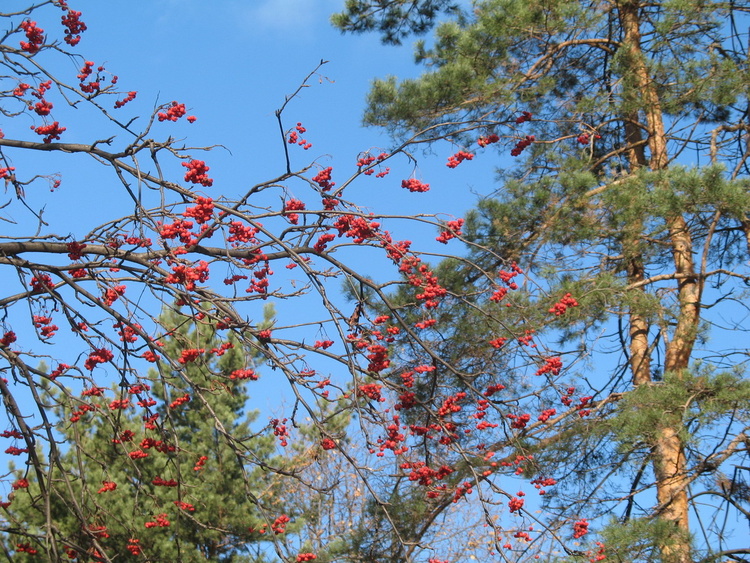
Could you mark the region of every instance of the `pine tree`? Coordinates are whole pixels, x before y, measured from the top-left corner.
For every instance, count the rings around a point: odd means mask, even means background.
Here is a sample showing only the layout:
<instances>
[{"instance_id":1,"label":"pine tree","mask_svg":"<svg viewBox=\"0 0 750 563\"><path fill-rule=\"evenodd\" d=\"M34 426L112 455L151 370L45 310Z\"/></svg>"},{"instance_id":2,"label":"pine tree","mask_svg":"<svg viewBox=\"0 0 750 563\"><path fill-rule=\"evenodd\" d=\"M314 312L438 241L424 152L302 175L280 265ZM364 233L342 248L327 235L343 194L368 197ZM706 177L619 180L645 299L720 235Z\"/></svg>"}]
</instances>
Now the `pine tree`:
<instances>
[{"instance_id":1,"label":"pine tree","mask_svg":"<svg viewBox=\"0 0 750 563\"><path fill-rule=\"evenodd\" d=\"M244 411L249 398L247 383L257 378L254 363L259 357L247 354L234 339L223 340L212 324L200 320L199 310L174 310L163 313L162 323L175 329L161 340L164 356L177 358L184 349L203 350L200 359L175 367L161 362L136 384L112 390L116 398L109 401L107 389L85 390L78 405L59 407L59 430L64 439L64 451L47 487L72 487L81 515L72 514L67 503L55 496L50 497L50 519L62 537L75 538L77 543L67 543L66 550L71 557L96 554L97 542L119 552L118 561L182 561L222 561L263 563L269 550L268 540L275 535L271 528L282 513L276 498L276 481L261 468L274 466L274 437L263 428L254 431L252 425L258 414ZM10 522L18 522L18 532L7 535L11 549L28 542L28 535L46 526L38 483L30 477L28 489L17 491L8 511ZM146 420L134 414L136 401L151 408L152 416ZM47 401L58 401L62 395L49 385ZM88 530L80 530L81 517L89 523ZM86 492L97 489L91 483L102 483L95 496ZM266 325L274 311L266 309ZM80 408L87 403L91 410Z\"/></svg>"},{"instance_id":2,"label":"pine tree","mask_svg":"<svg viewBox=\"0 0 750 563\"><path fill-rule=\"evenodd\" d=\"M538 472L559 476L559 488L547 497L547 510L564 520L574 514L616 518L602 534L620 560L683 563L697 559L720 560L722 552L750 553L750 548L732 542L724 525L696 526L691 517L722 523L734 508L747 515L742 476L731 465L744 465L750 391L733 336L749 327L724 304L743 300L750 277L746 265L750 248L750 194L748 189L747 54L747 2L668 1L651 3L629 0L611 2L484 0L438 26L436 10L411 30L419 33L436 24L434 44L417 43L416 56L427 70L414 80L377 79L369 95L365 122L384 127L399 139L417 135L426 143L451 142L457 150L485 153L494 147L518 160L500 171L500 187L467 217L463 237L472 245L467 261L492 271L515 263L537 281L552 310L569 292L579 306L547 323L579 393L588 397L578 421L566 417L545 433L529 437L524 451L534 452ZM448 365L457 362L477 378L506 371L477 343L498 337L519 337L506 329L525 303L519 294L511 310L489 301L455 300L453 311L444 311L437 325L453 324L436 337L435 346ZM350 3L333 21L344 31L380 31L387 42L404 35L388 14L433 3L399 0L385 3L374 0ZM459 295L477 281L459 261L442 264L441 280ZM446 381L438 369L434 381ZM508 125L517 133L503 135ZM453 380L458 389L468 381Z\"/></svg>"}]
</instances>

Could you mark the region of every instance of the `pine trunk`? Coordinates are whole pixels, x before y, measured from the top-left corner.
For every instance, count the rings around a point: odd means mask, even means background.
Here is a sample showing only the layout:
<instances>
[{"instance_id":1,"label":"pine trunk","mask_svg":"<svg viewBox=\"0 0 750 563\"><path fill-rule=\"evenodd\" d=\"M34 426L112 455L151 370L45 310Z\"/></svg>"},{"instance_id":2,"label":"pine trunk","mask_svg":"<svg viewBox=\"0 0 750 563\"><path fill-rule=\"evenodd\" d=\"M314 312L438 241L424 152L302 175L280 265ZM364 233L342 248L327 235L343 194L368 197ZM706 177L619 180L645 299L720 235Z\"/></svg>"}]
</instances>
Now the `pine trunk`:
<instances>
[{"instance_id":1,"label":"pine trunk","mask_svg":"<svg viewBox=\"0 0 750 563\"><path fill-rule=\"evenodd\" d=\"M669 231L678 288L679 309L677 325L666 349L665 372L679 375L688 365L695 339L699 313L700 288L694 270L691 238L683 216L665 217ZM676 538L688 538L689 531L686 463L683 444L680 435L682 417L677 412L672 416L667 415L653 445L652 452L658 502L657 517L673 525ZM668 165L666 138L659 95L649 73L641 46L640 19L640 2L621 2L619 12L623 33L623 47L626 51L635 88L634 97L638 95L647 128L649 156L648 167L653 171L664 170ZM631 366L634 384L640 385L651 381L645 323L638 315L631 315ZM661 551L664 563L688 563L692 561L690 544L679 540L673 544L669 543L662 546ZM643 280L643 270L633 266L630 273L631 283ZM669 186L656 186L656 189L669 189Z\"/></svg>"}]
</instances>

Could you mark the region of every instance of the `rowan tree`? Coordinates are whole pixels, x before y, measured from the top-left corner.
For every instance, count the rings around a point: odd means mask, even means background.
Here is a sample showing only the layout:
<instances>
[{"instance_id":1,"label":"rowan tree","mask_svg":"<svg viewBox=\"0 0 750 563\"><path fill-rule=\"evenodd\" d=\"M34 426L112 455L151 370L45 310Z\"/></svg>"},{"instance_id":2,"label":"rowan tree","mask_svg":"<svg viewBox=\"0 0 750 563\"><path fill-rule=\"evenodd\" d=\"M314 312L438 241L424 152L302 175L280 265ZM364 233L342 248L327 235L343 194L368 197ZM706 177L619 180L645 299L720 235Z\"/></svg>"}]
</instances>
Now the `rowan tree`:
<instances>
[{"instance_id":1,"label":"rowan tree","mask_svg":"<svg viewBox=\"0 0 750 563\"><path fill-rule=\"evenodd\" d=\"M275 178L256 179L245 165L231 187L214 180L210 147L186 144L196 118L183 100L158 105L143 118L131 112L135 99L157 94L136 89L94 59L84 58L86 17L62 0L53 0L0 14L6 31L2 38L0 176L6 184L0 252L3 281L0 351L7 455L16 457L15 469L4 476L2 546L8 559L94 561L240 558L244 549L253 560L299 561L384 558L396 561L436 561L497 553L507 541L514 557L526 557L532 532L516 516L522 502L500 477L519 474L532 458L517 453L528 436L527 421L545 390L555 389L560 375L551 362L547 377L533 380L536 394L503 395L498 373L476 374L462 362L449 363L432 347L438 314L453 302L479 300L475 286L465 295L447 290L420 248L421 233L439 226L441 243L460 236L461 224L426 213L407 218L397 212L363 210L347 198L353 183L422 194L430 189L417 170L394 179L389 170L400 157L409 164L412 139L390 150L364 149L336 169L310 156L315 134L289 115L296 93L290 94L276 113L281 134L276 140L283 165ZM530 348L528 333L542 316L533 301L509 315L503 328L516 339L501 347L497 338L477 343L523 377L536 369L544 347ZM239 410L252 411L257 376L271 378L281 400L261 431L238 419ZM515 292L520 269L507 263L500 272L470 267L471 275L486 278L486 299L503 290ZM571 551L582 524L549 527L544 516L533 535L548 528L558 549ZM345 514L363 515L336 546L319 525ZM295 314L267 326L262 309L268 301L288 303ZM369 521L387 542L381 546L365 537ZM466 381L466 391L435 381L437 368L447 381ZM410 224L409 241L387 230L404 223ZM400 286L411 301L399 304L391 293ZM280 514L295 491L298 509ZM375 278L361 272L363 262L379 272ZM454 539L466 529L471 541L461 545ZM318 67L302 82L300 89L322 72ZM341 284L350 289L352 301L341 294ZM123 492L136 496L117 502Z\"/></svg>"},{"instance_id":2,"label":"rowan tree","mask_svg":"<svg viewBox=\"0 0 750 563\"><path fill-rule=\"evenodd\" d=\"M748 189L747 3L680 0L667 2L616 1L610 2L482 0L439 24L435 3L417 0L353 1L332 21L344 31L378 31L388 43L436 25L434 40L417 42L416 58L426 69L418 79L384 78L373 83L364 121L388 129L396 139L419 138L436 152L451 144L447 167L466 166L494 149L501 155L498 188L465 218L462 236L472 247L465 259L448 261L435 271L451 294L465 296L439 309L432 348L445 365L463 365L468 377L449 380L460 393L490 374L507 373L500 381L515 392L541 393L520 379L505 355L494 358L483 344L490 338L512 338L502 323L518 328L514 312L530 302L527 295L498 292L487 299L487 278L475 275L477 264L487 273L513 261L540 284L555 322L542 322L543 306L524 311L535 320L528 344L545 333L558 339L558 353L539 359L542 378L567 372L569 384L542 389L544 431L525 431L522 451L533 453L535 470L560 481L545 497L545 515L555 514L561 524L581 516L574 536L596 529L605 545L595 557L619 560L671 562L743 560L750 548L732 522L747 519L748 392L743 339L746 335L750 196ZM393 22L393 13L422 15L412 26ZM447 381L440 369L422 392ZM402 295L397 302L410 305L414 300Z\"/></svg>"}]
</instances>

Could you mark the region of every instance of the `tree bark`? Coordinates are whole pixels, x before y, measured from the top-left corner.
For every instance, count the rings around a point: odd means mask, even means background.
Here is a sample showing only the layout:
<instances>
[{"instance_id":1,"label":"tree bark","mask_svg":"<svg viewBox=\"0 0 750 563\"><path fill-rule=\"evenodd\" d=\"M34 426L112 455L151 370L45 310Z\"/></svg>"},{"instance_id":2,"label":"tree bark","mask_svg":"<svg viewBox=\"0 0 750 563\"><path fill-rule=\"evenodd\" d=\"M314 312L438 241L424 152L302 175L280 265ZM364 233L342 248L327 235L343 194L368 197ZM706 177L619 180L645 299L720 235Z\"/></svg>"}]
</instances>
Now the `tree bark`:
<instances>
[{"instance_id":1,"label":"tree bark","mask_svg":"<svg viewBox=\"0 0 750 563\"><path fill-rule=\"evenodd\" d=\"M687 277L679 277L677 292L679 304L677 325L667 346L664 372L680 376L689 363L696 336L696 330L699 317L700 286L694 272L691 237L684 218L678 214L665 218L669 232L675 271ZM686 488L688 483L684 446L680 434L682 417L679 412L665 414L663 427L659 429L652 450L658 505L656 516L674 526L676 536L687 538L689 534L689 508ZM641 46L640 15L640 2L636 0L619 3L618 9L623 31L623 48L628 59L631 83L635 89L631 94L633 100L637 99L644 115L648 135L647 144L649 151L648 167L654 171L666 169L669 161L660 98L649 72ZM634 385L640 385L651 380L643 347L643 321L631 315L631 366ZM679 541L660 546L664 563L690 563L692 559L689 541ZM643 276L643 272L634 268L631 277ZM656 186L656 189L669 189L669 186Z\"/></svg>"}]
</instances>

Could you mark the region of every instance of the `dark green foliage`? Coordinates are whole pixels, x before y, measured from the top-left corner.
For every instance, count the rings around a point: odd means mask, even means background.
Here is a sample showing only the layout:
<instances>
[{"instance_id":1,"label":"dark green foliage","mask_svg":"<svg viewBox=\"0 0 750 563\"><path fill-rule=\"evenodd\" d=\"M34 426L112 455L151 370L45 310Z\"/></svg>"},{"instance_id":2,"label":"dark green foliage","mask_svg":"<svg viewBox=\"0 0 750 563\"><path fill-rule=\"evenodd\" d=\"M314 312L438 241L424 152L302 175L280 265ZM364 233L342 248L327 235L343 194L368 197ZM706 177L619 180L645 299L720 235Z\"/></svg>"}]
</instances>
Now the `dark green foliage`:
<instances>
[{"instance_id":1,"label":"dark green foliage","mask_svg":"<svg viewBox=\"0 0 750 563\"><path fill-rule=\"evenodd\" d=\"M60 495L52 493L49 513L61 537L76 538L76 544L65 544L72 553L93 553L97 542L120 553L117 561L143 561L143 555L133 553L126 548L137 545L153 562L194 561L265 562L263 536L256 531L269 525L282 511L274 497L275 481L261 467L273 463L274 437L250 427L256 415L244 411L249 398L246 381L230 377L233 371L253 368L253 361L235 340L223 341L210 324L193 320L176 311L164 314L163 324L176 327L163 341L162 351L170 357L178 357L184 348L221 349L222 343L235 345L220 355L210 352L197 362L188 362L177 367L161 364L141 380L139 390L133 386L112 389L116 398L128 401L131 406L125 409L113 408L105 392L102 398L90 397L101 413L86 413L75 423L70 422L70 408L60 406L58 428L65 441L59 463L50 468L48 488L62 487ZM30 479L30 488L19 492L8 510L9 522L24 522L24 536L10 534L11 546L27 541L46 526L37 481ZM151 429L144 427L144 422L133 406L138 401L154 401L151 412L157 416ZM71 488L80 514L71 513L66 488ZM53 386L47 386L47 401L58 401L61 395ZM160 514L170 522L168 527L146 524L159 522ZM147 457L127 457L129 452L143 452ZM88 530L81 530L81 519L88 523ZM107 491L108 484L116 484L116 488Z\"/></svg>"},{"instance_id":2,"label":"dark green foliage","mask_svg":"<svg viewBox=\"0 0 750 563\"><path fill-rule=\"evenodd\" d=\"M432 28L437 17L442 13L456 13L458 8L454 0L346 0L345 10L332 16L332 23L343 32L351 32L360 33L368 31L376 31L381 34L383 42L398 45L404 38L413 33L422 34Z\"/></svg>"}]
</instances>

